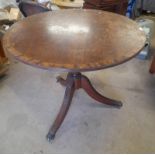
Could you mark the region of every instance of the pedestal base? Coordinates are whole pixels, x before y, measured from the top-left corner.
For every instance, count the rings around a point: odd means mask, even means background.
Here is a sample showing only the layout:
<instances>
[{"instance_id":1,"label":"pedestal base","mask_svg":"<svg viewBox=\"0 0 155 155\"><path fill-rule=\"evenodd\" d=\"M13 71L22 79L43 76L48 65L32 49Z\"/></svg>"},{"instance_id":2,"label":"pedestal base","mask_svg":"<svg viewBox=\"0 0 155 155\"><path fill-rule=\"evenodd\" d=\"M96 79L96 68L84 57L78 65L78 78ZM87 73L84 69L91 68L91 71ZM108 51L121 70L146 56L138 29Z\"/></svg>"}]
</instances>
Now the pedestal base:
<instances>
[{"instance_id":1,"label":"pedestal base","mask_svg":"<svg viewBox=\"0 0 155 155\"><path fill-rule=\"evenodd\" d=\"M80 73L68 73L67 78L66 80L60 77L57 78L57 81L60 82L61 85L66 86L66 89L64 98L63 103L59 112L54 122L47 135L47 140L49 141L53 140L57 131L61 125L69 109L74 92L77 89L83 88L87 93L90 96L94 99L99 102L110 106L115 106L113 107L119 108L122 106L122 102L107 98L98 93L93 87L90 82L88 78Z\"/></svg>"}]
</instances>

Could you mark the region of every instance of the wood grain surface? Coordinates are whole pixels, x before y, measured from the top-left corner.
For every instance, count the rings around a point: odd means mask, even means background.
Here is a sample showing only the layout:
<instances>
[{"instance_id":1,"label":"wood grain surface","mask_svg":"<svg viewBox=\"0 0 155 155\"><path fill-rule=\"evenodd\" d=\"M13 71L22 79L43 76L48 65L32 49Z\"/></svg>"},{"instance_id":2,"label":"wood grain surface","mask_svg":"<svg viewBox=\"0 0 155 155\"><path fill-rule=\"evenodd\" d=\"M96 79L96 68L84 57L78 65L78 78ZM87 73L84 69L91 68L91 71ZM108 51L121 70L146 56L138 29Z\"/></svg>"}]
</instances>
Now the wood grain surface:
<instances>
[{"instance_id":1,"label":"wood grain surface","mask_svg":"<svg viewBox=\"0 0 155 155\"><path fill-rule=\"evenodd\" d=\"M4 50L13 56L20 61L30 65L46 69L60 69L64 71L71 71L75 72L84 71L89 71L101 69L114 66L122 63L132 58L140 52L144 45L146 40L145 34L135 22L123 16L108 12L96 10L68 9L70 10L62 10L38 14L27 18L13 25L10 29L5 35L3 39L3 46Z\"/></svg>"}]
</instances>

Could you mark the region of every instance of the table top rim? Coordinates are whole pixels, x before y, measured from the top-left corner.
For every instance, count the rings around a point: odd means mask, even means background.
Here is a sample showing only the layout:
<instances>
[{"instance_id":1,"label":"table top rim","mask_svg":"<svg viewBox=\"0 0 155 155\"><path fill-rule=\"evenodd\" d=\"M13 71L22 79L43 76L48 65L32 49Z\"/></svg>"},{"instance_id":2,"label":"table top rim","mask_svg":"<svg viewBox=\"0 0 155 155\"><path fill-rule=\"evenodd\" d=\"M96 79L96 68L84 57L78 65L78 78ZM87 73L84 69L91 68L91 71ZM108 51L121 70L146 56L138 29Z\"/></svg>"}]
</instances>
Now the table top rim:
<instances>
[{"instance_id":1,"label":"table top rim","mask_svg":"<svg viewBox=\"0 0 155 155\"><path fill-rule=\"evenodd\" d=\"M27 57L25 61L25 57L24 55L19 57L16 56L11 53L3 46L3 48L7 53L10 57L12 57L20 62L21 62L27 65L32 66L36 68L38 68L48 70L57 71L72 72L82 72L95 71L109 68L117 66L122 64L132 59L140 53L141 51L145 46L145 45L131 57L123 60L123 61L118 62L120 63L114 63L110 65L106 65L98 67L87 68L79 69L68 68L62 67L47 67L43 65L36 64L32 62L28 61L26 61L27 59ZM3 43L3 39L2 37L2 41Z\"/></svg>"},{"instance_id":2,"label":"table top rim","mask_svg":"<svg viewBox=\"0 0 155 155\"><path fill-rule=\"evenodd\" d=\"M134 57L143 49L145 45L140 49L138 49L140 50L134 53L136 54L132 54L134 55L121 61L116 63L113 63L109 65L100 66L96 67L86 68L88 67L82 68L72 68L66 67L60 66L62 67L55 66L57 67L53 66L54 67L50 66L51 67L44 65L43 65L39 63L36 63L32 60L31 62L31 58L27 57L26 55L22 54L17 51L15 51L15 49L12 49L12 51L14 51L14 54L8 51L7 46L6 48L4 41L5 43L4 39L5 41L5 35L2 40L4 51L5 51L11 56L12 56L19 61L24 63L35 67L44 69L48 70L52 70L69 71L76 72L83 71L81 72L86 71L91 71L103 69L119 65L127 61L128 61ZM96 10L86 9L83 11L95 11L99 12L102 10ZM28 18L32 18L32 16L31 16L26 19L27 20ZM40 13L43 14L47 14L48 12L46 13ZM12 28L9 28L11 29L7 31L11 31ZM110 11L110 14L114 14L116 13L111 13ZM18 22L21 22L25 19L22 20ZM70 9L73 10L77 10L75 9ZM108 12L106 11L101 11L104 12ZM35 16L39 16L37 15L32 15ZM15 26L17 23L14 24L14 25ZM123 15L118 15L121 16ZM146 37L145 40L146 42Z\"/></svg>"}]
</instances>

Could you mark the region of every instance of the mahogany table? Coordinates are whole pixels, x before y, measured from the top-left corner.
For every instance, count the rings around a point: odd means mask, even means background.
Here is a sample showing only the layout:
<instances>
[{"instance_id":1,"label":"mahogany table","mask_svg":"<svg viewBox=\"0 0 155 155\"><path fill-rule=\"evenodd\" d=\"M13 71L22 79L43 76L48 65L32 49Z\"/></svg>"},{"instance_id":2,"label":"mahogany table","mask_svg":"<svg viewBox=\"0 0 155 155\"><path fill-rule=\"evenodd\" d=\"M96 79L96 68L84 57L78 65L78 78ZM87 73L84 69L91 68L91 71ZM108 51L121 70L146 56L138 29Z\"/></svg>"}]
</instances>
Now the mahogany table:
<instances>
[{"instance_id":1,"label":"mahogany table","mask_svg":"<svg viewBox=\"0 0 155 155\"><path fill-rule=\"evenodd\" d=\"M26 64L37 67L50 70L56 69L59 71L64 71L69 72L66 80L60 77L57 78L58 82L64 86L66 86L65 96L60 111L57 116L54 123L47 134L47 138L50 142L54 138L56 133L64 119L70 106L74 91L77 89L83 88L92 98L101 103L118 108L122 106L122 102L107 98L98 93L91 84L88 78L80 73L84 71L93 71L110 67L123 63L137 55L143 47L146 39L145 35L135 22L123 16L112 13L94 10L70 9L68 10L64 10L49 12L31 16L13 25L3 38L3 46L4 50L13 56L18 60Z\"/></svg>"}]
</instances>

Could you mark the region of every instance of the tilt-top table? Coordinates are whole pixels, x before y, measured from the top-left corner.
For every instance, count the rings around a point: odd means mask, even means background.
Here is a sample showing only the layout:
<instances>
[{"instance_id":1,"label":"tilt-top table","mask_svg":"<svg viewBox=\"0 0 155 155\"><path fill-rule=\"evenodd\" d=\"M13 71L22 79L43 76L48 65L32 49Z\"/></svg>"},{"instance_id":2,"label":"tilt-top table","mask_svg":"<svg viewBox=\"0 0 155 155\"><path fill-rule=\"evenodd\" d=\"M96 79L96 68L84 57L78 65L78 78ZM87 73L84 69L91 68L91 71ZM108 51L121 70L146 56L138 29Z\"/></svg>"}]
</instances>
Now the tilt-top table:
<instances>
[{"instance_id":1,"label":"tilt-top table","mask_svg":"<svg viewBox=\"0 0 155 155\"><path fill-rule=\"evenodd\" d=\"M54 123L51 128L46 138L50 141L54 138L56 133L63 121L69 108L75 90L81 88L82 88L94 99L101 103L120 108L123 104L120 102L103 96L96 91L91 84L88 78L80 73L84 71L92 71L112 67L127 61L137 55L143 47L146 39L144 33L135 22L123 16L112 13L94 10L81 10L73 9L67 10L56 11L35 15L27 18L13 25L6 34L3 39L3 46L4 50L13 56L18 60L26 64L37 67L50 70L57 69L57 71L64 71L69 72L66 80L60 77L57 78L59 83L66 87L63 103Z\"/></svg>"}]
</instances>

